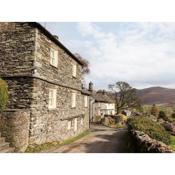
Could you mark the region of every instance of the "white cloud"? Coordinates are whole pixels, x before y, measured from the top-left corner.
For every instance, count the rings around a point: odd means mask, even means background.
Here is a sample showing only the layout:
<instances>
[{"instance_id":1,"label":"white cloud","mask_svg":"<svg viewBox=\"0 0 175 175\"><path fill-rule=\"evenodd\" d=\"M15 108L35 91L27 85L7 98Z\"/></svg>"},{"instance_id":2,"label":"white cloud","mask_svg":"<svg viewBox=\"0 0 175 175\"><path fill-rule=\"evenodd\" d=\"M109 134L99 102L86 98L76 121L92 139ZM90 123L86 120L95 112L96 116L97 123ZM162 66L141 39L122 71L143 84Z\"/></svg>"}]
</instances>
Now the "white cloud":
<instances>
[{"instance_id":1,"label":"white cloud","mask_svg":"<svg viewBox=\"0 0 175 175\"><path fill-rule=\"evenodd\" d=\"M113 83L119 81L126 81L130 83L136 87L140 87L156 85L160 85L172 87L175 83L174 79L175 75L175 34L175 23L137 23L135 27L129 30L125 30L122 32L122 39L118 40L119 34L114 33L110 32L104 32L99 26L92 23L79 23L77 27L82 36L84 40L79 42L73 41L75 45L81 48L80 53L82 53L89 58L90 63L91 67L91 74L86 78L89 80L93 80L97 88L107 88L108 83Z\"/></svg>"}]
</instances>

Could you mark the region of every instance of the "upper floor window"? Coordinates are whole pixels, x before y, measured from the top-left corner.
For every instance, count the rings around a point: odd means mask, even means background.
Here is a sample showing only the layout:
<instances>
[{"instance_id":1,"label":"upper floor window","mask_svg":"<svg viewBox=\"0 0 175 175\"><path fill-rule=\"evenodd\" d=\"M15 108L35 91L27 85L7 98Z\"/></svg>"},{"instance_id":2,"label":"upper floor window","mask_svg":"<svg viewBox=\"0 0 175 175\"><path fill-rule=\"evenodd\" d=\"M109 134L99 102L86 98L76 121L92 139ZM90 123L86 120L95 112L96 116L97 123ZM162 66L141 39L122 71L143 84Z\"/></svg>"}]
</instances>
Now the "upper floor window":
<instances>
[{"instance_id":1,"label":"upper floor window","mask_svg":"<svg viewBox=\"0 0 175 175\"><path fill-rule=\"evenodd\" d=\"M84 96L84 106L87 107L88 107L88 97L86 96Z\"/></svg>"},{"instance_id":2,"label":"upper floor window","mask_svg":"<svg viewBox=\"0 0 175 175\"><path fill-rule=\"evenodd\" d=\"M49 89L49 109L55 109L56 107L56 102L57 94L57 90L55 89Z\"/></svg>"},{"instance_id":3,"label":"upper floor window","mask_svg":"<svg viewBox=\"0 0 175 175\"><path fill-rule=\"evenodd\" d=\"M58 65L58 51L55 49L51 48L50 51L50 64L55 67L59 66Z\"/></svg>"},{"instance_id":4,"label":"upper floor window","mask_svg":"<svg viewBox=\"0 0 175 175\"><path fill-rule=\"evenodd\" d=\"M77 76L77 67L76 63L73 63L72 66L72 76L75 77Z\"/></svg>"},{"instance_id":5,"label":"upper floor window","mask_svg":"<svg viewBox=\"0 0 175 175\"><path fill-rule=\"evenodd\" d=\"M72 105L71 103L72 108L76 107L76 92L72 92Z\"/></svg>"}]
</instances>

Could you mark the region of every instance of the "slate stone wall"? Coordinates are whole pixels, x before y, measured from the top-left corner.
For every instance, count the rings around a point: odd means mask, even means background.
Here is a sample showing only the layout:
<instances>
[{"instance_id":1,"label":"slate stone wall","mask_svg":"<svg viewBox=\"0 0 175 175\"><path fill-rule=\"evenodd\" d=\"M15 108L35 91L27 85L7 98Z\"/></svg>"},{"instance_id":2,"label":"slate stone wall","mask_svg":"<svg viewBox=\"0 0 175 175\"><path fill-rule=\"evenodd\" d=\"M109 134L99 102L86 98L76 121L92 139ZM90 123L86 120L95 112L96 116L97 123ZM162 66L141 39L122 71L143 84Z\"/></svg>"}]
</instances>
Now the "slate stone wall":
<instances>
[{"instance_id":1,"label":"slate stone wall","mask_svg":"<svg viewBox=\"0 0 175 175\"><path fill-rule=\"evenodd\" d=\"M84 107L84 96L81 92L82 68L78 63L74 60L62 49L56 45L38 30L37 29L36 35L36 39L35 66L34 80L32 96L31 112L30 139L30 145L35 143L39 144L47 142L64 140L65 139L76 135L85 130L89 129L89 107ZM56 109L52 110L48 110L49 92L50 87L52 89L57 89L57 105ZM58 49L58 67L55 67L50 64L50 48ZM73 89L77 93L76 102L76 107L72 109L71 104L72 93ZM77 76L72 78L72 63L77 64ZM74 131L75 117L78 121L78 130ZM68 121L71 120L73 127L68 131ZM81 118L83 118L83 125L81 125Z\"/></svg>"},{"instance_id":2,"label":"slate stone wall","mask_svg":"<svg viewBox=\"0 0 175 175\"><path fill-rule=\"evenodd\" d=\"M7 108L10 109L30 109L30 106L32 102L33 83L33 78L29 77L6 77L2 78L7 82L8 86L9 99Z\"/></svg>"},{"instance_id":3,"label":"slate stone wall","mask_svg":"<svg viewBox=\"0 0 175 175\"><path fill-rule=\"evenodd\" d=\"M40 31L27 23L0 23L0 77L7 81L9 90L9 101L8 108L12 112L4 112L0 119L0 123L3 123L1 130L7 127L11 134L4 133L16 148L17 151L24 151L27 145L36 144L41 144L47 142L63 140L76 135L89 128L89 106L84 108L84 95L81 93L82 67L61 48L54 43ZM57 88L57 108L54 110L48 110L49 88ZM54 67L50 64L50 50L51 46L58 50L58 68ZM71 108L71 100L72 90L77 92L77 100L76 108ZM72 64L77 63L77 78L72 77ZM18 133L15 129L19 127L19 123L23 121L23 119L27 122L20 128ZM74 129L76 117L78 121L78 128L76 132ZM72 121L72 126L70 130L68 130L68 121ZM16 142L13 142L13 138L15 138ZM27 114L24 110L28 110ZM12 125L7 124L12 122ZM83 117L83 124L81 123Z\"/></svg>"},{"instance_id":4,"label":"slate stone wall","mask_svg":"<svg viewBox=\"0 0 175 175\"><path fill-rule=\"evenodd\" d=\"M58 83L62 85L74 88L81 90L81 81L83 77L82 76L82 68L80 64L79 64L66 53L63 49L59 47L55 44L47 37L41 32L37 29L36 36L36 43L35 62L35 66L36 70L34 74L35 77L37 77L45 79L51 81L55 83ZM54 49L58 50L58 67L55 67L50 64L50 48L54 48ZM72 77L72 64L76 62L77 68L77 77Z\"/></svg>"},{"instance_id":5,"label":"slate stone wall","mask_svg":"<svg viewBox=\"0 0 175 175\"><path fill-rule=\"evenodd\" d=\"M35 42L35 36L36 30L26 23L5 23L1 22L0 25L0 77L7 76L17 76L21 75L24 76L29 75L31 76L32 74L34 58Z\"/></svg>"},{"instance_id":6,"label":"slate stone wall","mask_svg":"<svg viewBox=\"0 0 175 175\"><path fill-rule=\"evenodd\" d=\"M54 141L60 141L65 139L76 135L85 130L89 129L89 108L84 106L84 95L79 91L77 91L77 101L75 109L71 107L71 99L72 91L71 89L52 84L42 80L38 79L34 79L34 83L33 100L31 106L31 111L30 144L38 143L37 144ZM57 89L57 104L56 109L48 109L49 97L49 89L51 88ZM78 130L74 131L75 117L78 121ZM68 121L71 120L73 124L72 128L68 131ZM83 118L83 125L81 125L81 118Z\"/></svg>"}]
</instances>

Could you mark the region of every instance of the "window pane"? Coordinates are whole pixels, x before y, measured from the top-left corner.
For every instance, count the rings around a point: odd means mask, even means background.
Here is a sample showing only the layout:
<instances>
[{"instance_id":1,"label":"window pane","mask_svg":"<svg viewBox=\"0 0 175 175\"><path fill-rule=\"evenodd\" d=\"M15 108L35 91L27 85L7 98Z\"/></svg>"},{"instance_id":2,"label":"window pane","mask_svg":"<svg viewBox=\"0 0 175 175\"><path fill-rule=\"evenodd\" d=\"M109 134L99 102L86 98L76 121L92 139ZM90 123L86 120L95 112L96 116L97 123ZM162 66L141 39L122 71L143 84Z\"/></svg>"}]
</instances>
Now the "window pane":
<instances>
[{"instance_id":1,"label":"window pane","mask_svg":"<svg viewBox=\"0 0 175 175\"><path fill-rule=\"evenodd\" d=\"M56 102L57 94L57 90L55 89L49 89L49 108L52 109L56 108Z\"/></svg>"}]
</instances>

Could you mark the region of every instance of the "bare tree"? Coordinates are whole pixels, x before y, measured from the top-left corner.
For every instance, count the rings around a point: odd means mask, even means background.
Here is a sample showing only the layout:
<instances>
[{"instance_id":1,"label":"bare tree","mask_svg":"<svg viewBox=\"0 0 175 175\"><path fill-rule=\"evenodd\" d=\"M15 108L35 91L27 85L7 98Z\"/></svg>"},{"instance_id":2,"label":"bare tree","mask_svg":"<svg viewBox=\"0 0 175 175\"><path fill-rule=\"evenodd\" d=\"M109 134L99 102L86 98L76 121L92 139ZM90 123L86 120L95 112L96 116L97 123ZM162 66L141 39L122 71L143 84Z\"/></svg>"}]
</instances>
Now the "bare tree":
<instances>
[{"instance_id":1,"label":"bare tree","mask_svg":"<svg viewBox=\"0 0 175 175\"><path fill-rule=\"evenodd\" d=\"M138 98L136 93L136 89L132 88L128 83L120 81L115 84L113 84L109 85L109 89L112 90L113 93L115 97L116 105L117 114L121 112L121 110L127 109L130 108L139 108L140 106L140 102Z\"/></svg>"},{"instance_id":2,"label":"bare tree","mask_svg":"<svg viewBox=\"0 0 175 175\"><path fill-rule=\"evenodd\" d=\"M81 56L79 55L81 54L76 53L74 54L80 61L81 62L83 63L83 71L82 69L83 73L84 74L88 74L90 71L89 65L89 61L84 58Z\"/></svg>"}]
</instances>

